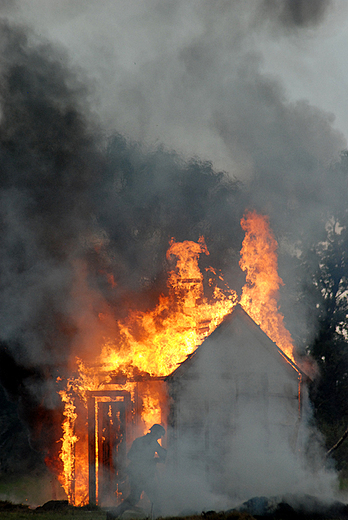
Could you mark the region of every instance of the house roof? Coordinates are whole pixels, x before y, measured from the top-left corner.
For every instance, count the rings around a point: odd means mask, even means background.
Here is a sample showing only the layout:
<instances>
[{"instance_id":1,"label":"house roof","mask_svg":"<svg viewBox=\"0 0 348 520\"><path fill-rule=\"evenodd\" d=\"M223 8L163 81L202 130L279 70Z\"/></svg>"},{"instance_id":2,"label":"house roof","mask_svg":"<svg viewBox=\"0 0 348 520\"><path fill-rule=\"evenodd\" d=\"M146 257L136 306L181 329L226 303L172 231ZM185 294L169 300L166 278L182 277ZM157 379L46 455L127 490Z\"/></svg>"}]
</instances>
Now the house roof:
<instances>
[{"instance_id":1,"label":"house roof","mask_svg":"<svg viewBox=\"0 0 348 520\"><path fill-rule=\"evenodd\" d=\"M206 346L207 342L211 343L227 330L230 326L238 321L242 322L242 326L247 328L257 338L261 345L277 358L284 366L297 373L297 377L302 377L306 379L309 379L308 375L303 372L298 365L285 354L262 330L240 305L241 304L237 304L231 313L225 317L223 321L203 342L193 353L188 356L186 360L179 365L171 374L166 377L167 380L175 379L182 376L190 366L194 365L195 358Z\"/></svg>"}]
</instances>

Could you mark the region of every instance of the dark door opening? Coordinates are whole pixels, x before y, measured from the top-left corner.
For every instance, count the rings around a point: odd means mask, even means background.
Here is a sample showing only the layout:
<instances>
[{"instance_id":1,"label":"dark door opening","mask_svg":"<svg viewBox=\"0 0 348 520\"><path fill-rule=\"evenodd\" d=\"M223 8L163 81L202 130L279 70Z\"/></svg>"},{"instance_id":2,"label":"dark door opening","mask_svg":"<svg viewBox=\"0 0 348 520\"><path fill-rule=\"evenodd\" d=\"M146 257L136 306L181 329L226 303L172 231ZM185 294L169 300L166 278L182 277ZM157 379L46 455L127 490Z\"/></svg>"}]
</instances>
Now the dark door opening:
<instances>
[{"instance_id":1,"label":"dark door opening","mask_svg":"<svg viewBox=\"0 0 348 520\"><path fill-rule=\"evenodd\" d=\"M90 393L88 400L89 451L89 503L101 505L117 505L124 491L126 476L125 472L127 448L127 426L131 404L130 393L123 391L95 391Z\"/></svg>"}]
</instances>

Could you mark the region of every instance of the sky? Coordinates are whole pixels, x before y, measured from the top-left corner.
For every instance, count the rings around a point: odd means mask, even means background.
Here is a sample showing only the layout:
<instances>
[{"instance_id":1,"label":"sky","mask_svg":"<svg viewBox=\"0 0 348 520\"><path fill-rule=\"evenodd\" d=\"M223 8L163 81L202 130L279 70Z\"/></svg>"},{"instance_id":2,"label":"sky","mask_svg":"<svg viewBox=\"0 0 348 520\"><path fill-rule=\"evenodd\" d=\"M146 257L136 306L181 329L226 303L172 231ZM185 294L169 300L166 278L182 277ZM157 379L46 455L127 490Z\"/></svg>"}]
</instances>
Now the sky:
<instances>
[{"instance_id":1,"label":"sky","mask_svg":"<svg viewBox=\"0 0 348 520\"><path fill-rule=\"evenodd\" d=\"M346 2L333 2L332 9L320 26L309 32L303 40L291 40L289 46L286 40L280 44L275 41L268 41L264 48L264 71L275 75L282 81L290 99L307 99L311 103L334 115L334 126L343 132L346 139L348 135L347 91L348 81L348 74L345 53L348 41L348 15Z\"/></svg>"},{"instance_id":2,"label":"sky","mask_svg":"<svg viewBox=\"0 0 348 520\"><path fill-rule=\"evenodd\" d=\"M345 50L348 37L348 7L343 0L306 2L314 12L307 14L310 22L297 25L282 21L279 5L286 6L286 2L260 1L221 0L213 3L202 0L184 2L180 0L117 0L77 0L73 1L31 0L9 1L1 9L9 18L33 27L40 36L62 45L67 49L72 65L82 69L91 90L92 109L101 119L105 128L115 130L152 145L161 143L188 156L197 155L213 162L214 167L244 179L251 175L251 165L239 156L240 152L228 145L216 127L216 113L227 105L226 92L233 97L233 84L241 66L253 57L255 69L271 81L276 81L285 101L305 100L331 114L333 126L343 132L345 141L348 134L346 91L348 76L345 58Z\"/></svg>"}]
</instances>

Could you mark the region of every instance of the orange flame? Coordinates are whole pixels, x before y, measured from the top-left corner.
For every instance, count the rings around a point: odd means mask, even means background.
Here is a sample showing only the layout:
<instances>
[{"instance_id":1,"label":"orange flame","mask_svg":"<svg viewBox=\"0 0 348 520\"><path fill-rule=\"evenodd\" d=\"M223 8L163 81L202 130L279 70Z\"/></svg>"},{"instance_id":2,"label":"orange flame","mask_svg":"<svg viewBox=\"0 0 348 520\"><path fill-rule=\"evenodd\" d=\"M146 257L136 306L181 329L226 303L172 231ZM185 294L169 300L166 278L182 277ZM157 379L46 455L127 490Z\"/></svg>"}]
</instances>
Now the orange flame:
<instances>
[{"instance_id":1,"label":"orange flame","mask_svg":"<svg viewBox=\"0 0 348 520\"><path fill-rule=\"evenodd\" d=\"M81 360L77 360L78 376L69 380L66 391L61 392L61 398L65 404L61 458L64 468L60 480L68 496L69 502L82 506L88 498L88 459L77 446L78 437L86 436L86 432L76 433L78 417L75 406L75 396L79 398L84 407L87 408L87 391L103 388L103 385L112 383L112 374L123 373L129 378L140 372L145 372L153 376L164 376L169 374L194 351L211 332L221 323L225 316L231 312L237 301L237 293L225 286L223 290L216 285L209 300L204 294L203 277L198 264L199 256L203 254L209 255L203 236L197 243L189 241L179 243L172 239L167 254L167 260L176 262L175 268L168 273L168 296L161 295L155 308L146 312L132 311L125 321L117 323L119 333L117 339L106 340L93 367L86 366ZM143 382L141 420L143 432L147 431L152 424L161 422L161 414L166 405L166 397L161 389L148 388ZM110 324L110 318L105 314L99 314L100 322ZM126 383L121 388L135 394L131 383ZM208 268L209 271L216 275L214 268ZM212 285L212 277L208 284ZM223 277L217 276L222 281Z\"/></svg>"},{"instance_id":2,"label":"orange flame","mask_svg":"<svg viewBox=\"0 0 348 520\"><path fill-rule=\"evenodd\" d=\"M278 273L277 242L269 226L269 222L266 216L259 215L255 212L250 212L241 221L241 228L247 232L242 245L240 265L241 269L246 272L246 284L244 285L240 302L243 308L277 346L292 360L294 347L291 336L283 322L284 318L279 312L276 298L279 287L284 284Z\"/></svg>"},{"instance_id":3,"label":"orange flame","mask_svg":"<svg viewBox=\"0 0 348 520\"><path fill-rule=\"evenodd\" d=\"M74 433L74 427L77 416L74 403L69 394L65 391L61 391L60 394L62 400L65 404L63 415L65 416L62 427L63 431L62 446L60 457L63 463L64 468L64 472L60 479L64 489L65 490L70 501L72 502L75 473L75 469L74 465L75 461L75 445L78 439Z\"/></svg>"},{"instance_id":4,"label":"orange flame","mask_svg":"<svg viewBox=\"0 0 348 520\"><path fill-rule=\"evenodd\" d=\"M209 254L202 236L198 243L187 241L178 244L172 239L167 255L168 259L174 256L177 260L175 269L169 272L168 285L169 295L160 297L158 305L152 310L145 312L132 312L125 321L119 323L120 339L117 343L113 340L106 342L102 350L101 359L104 370L112 371L122 369L129 373L135 368L156 376L164 376L169 374L195 350L202 342L222 321L225 316L230 313L237 301L237 296L234 290L226 288L222 290L216 286L211 301L204 296L203 281L203 276L199 269L198 260L200 253Z\"/></svg>"},{"instance_id":5,"label":"orange flame","mask_svg":"<svg viewBox=\"0 0 348 520\"><path fill-rule=\"evenodd\" d=\"M216 280L224 280L211 266L207 268L209 287L214 287L212 296L208 299L204 293L203 277L198 264L200 255L209 253L203 237L197 243L189 241L179 243L172 239L166 256L170 263L175 263L175 267L168 273L168 295L161 295L156 307L146 312L131 311L126 319L114 325L112 316L99 313L100 322L116 330L115 337L107 339L101 347L101 353L95 361L93 367L85 365L81 360L77 360L78 376L69 380L65 391L61 391L61 398L65 405L61 457L65 469L60 479L71 503L82 505L88 501L88 459L86 449L80 446L78 441L87 443L85 423L78 425L79 417L77 403L87 410L87 392L99 389L117 388L117 375L126 375L121 389L130 393L132 402L135 398L135 383L131 382L132 377L140 372L155 376L166 376L185 360L222 321L227 314L231 313L237 301L237 293L224 285L223 290L216 285ZM240 303L249 315L289 358L293 359L293 345L291 337L283 322L284 318L279 312L276 298L279 288L283 283L277 272L277 244L266 217L250 211L241 221L241 226L246 232L241 251L240 267L246 272L246 283L243 289ZM161 415L167 404L166 396L161 385L155 386L142 380L140 429L144 433L152 424L161 422Z\"/></svg>"},{"instance_id":6,"label":"orange flame","mask_svg":"<svg viewBox=\"0 0 348 520\"><path fill-rule=\"evenodd\" d=\"M143 424L143 433L147 432L153 424L162 422L162 416L161 411L165 410L168 414L166 403L167 405L167 394L163 390L162 386L151 385L144 383L142 390L142 406L141 417Z\"/></svg>"}]
</instances>

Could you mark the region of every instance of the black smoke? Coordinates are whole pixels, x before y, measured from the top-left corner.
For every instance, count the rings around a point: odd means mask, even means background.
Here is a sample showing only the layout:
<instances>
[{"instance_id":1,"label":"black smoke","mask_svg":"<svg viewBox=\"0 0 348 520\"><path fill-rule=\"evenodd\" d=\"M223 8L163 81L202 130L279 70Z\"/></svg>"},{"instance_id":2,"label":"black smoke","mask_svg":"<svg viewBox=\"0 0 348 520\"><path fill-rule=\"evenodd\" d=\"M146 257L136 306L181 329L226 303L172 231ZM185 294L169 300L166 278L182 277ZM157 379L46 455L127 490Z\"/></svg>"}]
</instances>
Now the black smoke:
<instances>
[{"instance_id":1,"label":"black smoke","mask_svg":"<svg viewBox=\"0 0 348 520\"><path fill-rule=\"evenodd\" d=\"M263 10L267 18L272 18L278 21L282 26L290 29L312 27L317 25L322 22L329 9L332 4L331 0L263 0L261 9Z\"/></svg>"},{"instance_id":2,"label":"black smoke","mask_svg":"<svg viewBox=\"0 0 348 520\"><path fill-rule=\"evenodd\" d=\"M155 35L156 50L164 48L164 55L133 62L135 72L124 71L116 59L115 76L110 62L96 87L113 94L98 116L91 70L100 67L92 57L89 72L83 72L62 48L39 38L33 30L3 20L0 27L0 270L0 300L1 382L10 397L18 402L21 415L30 427L32 446L48 449L60 435L60 402L56 377L64 375L76 355L95 356L93 336L100 333L97 314L105 309L116 317L123 317L131 306L142 307L155 305L159 293L165 291L165 254L170 239L196 241L203 234L211 255L203 261L222 271L231 288L239 288L242 276L238 267L240 245L243 237L239 222L247 208L267 213L280 244L282 239L305 248L307 236L316 236L318 220L323 221L335 199L329 167L344 146L344 138L332 128L333 118L304 101L290 103L280 82L261 73L261 55L248 45L246 34L255 27L245 21L243 2L219 2L216 9L205 1L193 20L202 29L176 46L167 47L168 31ZM262 15L279 25L307 29L323 20L330 2L272 2L262 1ZM210 146L210 137L215 138L232 166L229 171L217 171L211 162L168 149L168 134L188 142L188 149L195 141L195 129L205 128L208 136L200 147ZM154 3L151 11L158 26L167 28L174 42L182 21L182 2ZM145 137L154 130L156 121L170 121L166 146L141 141L122 131L128 119ZM289 288L294 284L292 257L288 250L281 250L281 274ZM104 128L105 106L112 112L113 127ZM102 45L102 55L107 54L109 41L103 32ZM294 327L302 333L305 327L293 316ZM96 6L92 1L79 4L87 11Z\"/></svg>"},{"instance_id":3,"label":"black smoke","mask_svg":"<svg viewBox=\"0 0 348 520\"><path fill-rule=\"evenodd\" d=\"M0 136L1 261L0 306L1 340L1 381L12 399L17 399L22 417L30 427L34 444L44 449L54 442L55 410L59 405L56 392L50 387L57 376L57 367L64 366L69 355L70 340L75 328L69 316L69 294L73 271L72 264L81 236L86 228L89 213L88 190L97 174L98 154L84 117L78 110L80 96L84 94L84 88L67 69L65 54L54 49L49 45L36 42L33 34L20 27L14 27L3 21L0 28L1 65L0 69L1 81L0 93L1 107Z\"/></svg>"},{"instance_id":4,"label":"black smoke","mask_svg":"<svg viewBox=\"0 0 348 520\"><path fill-rule=\"evenodd\" d=\"M3 21L1 25L1 118L0 122L1 274L0 295L1 361L0 380L10 397L18 401L21 416L30 427L32 446L48 450L61 435L59 429L61 407L57 391L56 378L65 374L71 359L89 346L84 340L89 333L82 329L90 317L96 323L98 312L107 304L118 317L126 313L130 292L133 305L149 305L154 302L145 293L158 284L158 291L165 290L165 254L170 238L198 240L204 234L212 253L212 263L228 264L225 243L240 245L240 232L235 224L242 214L238 199L241 195L240 183L214 171L211 165L197 160L185 161L176 154L163 149L147 150L117 134L109 139L102 138L100 129L88 112L88 93L80 77L70 69L66 53L38 40L30 31ZM111 274L117 288L109 283Z\"/></svg>"}]
</instances>

